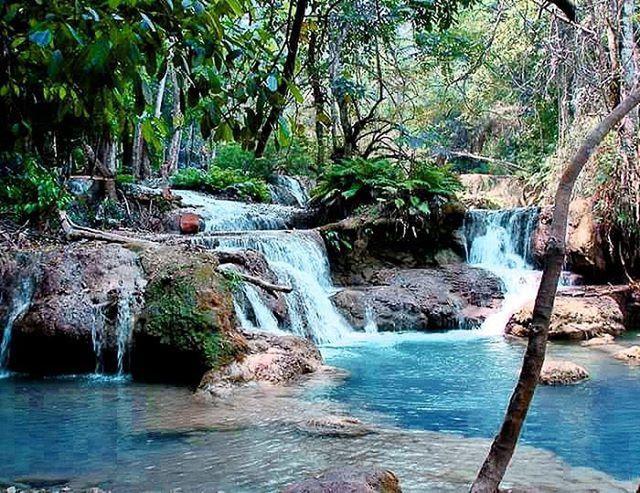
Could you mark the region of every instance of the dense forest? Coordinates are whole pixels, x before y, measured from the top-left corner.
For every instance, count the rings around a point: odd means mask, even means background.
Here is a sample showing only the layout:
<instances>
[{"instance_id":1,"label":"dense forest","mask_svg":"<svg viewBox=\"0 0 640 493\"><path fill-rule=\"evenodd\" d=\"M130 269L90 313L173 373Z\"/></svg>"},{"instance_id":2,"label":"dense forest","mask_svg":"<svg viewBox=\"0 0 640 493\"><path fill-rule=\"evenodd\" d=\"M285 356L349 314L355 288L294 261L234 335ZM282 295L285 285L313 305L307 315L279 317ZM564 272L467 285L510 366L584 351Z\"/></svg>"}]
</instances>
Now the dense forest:
<instances>
[{"instance_id":1,"label":"dense forest","mask_svg":"<svg viewBox=\"0 0 640 493\"><path fill-rule=\"evenodd\" d=\"M471 360L499 339L510 376L497 376L504 400L485 428L420 422L406 426L443 434L460 432L465 437L497 438L461 459L460 477L441 483L408 478L410 491L498 491L522 432L530 445L551 450L572 466L592 466L575 451L586 445L568 440L568 451L555 448L523 426L531 407L534 423L544 415L534 394L539 383L575 383L588 377L581 365L547 367L546 351L584 363L586 358L554 341L568 340L599 348L593 386L611 369L610 355L632 367L640 361L640 349L630 338L640 327L640 70L638 15L634 0L277 0L0 0L0 372L0 391L18 398L41 387L19 390L20 378L68 374L110 375L131 394L154 400L159 384L186 384L190 394L171 394L172 404L194 423L218 430L195 411L192 393L225 400L240 383L294 384L302 374L322 374L325 364L345 366L356 376L345 384L358 397L368 364L388 365L387 353L358 353L386 347L385 332L479 333ZM243 396L234 399L238 415L260 429L264 425L248 409L290 431L293 455L305 447L294 438L300 433L335 439L370 436L364 418L307 416L309 405L287 394L305 424L277 419L269 397ZM139 491L135 461L128 464L121 483L98 482L67 459L69 481L48 483L19 480L47 470L44 466L0 468L0 485L19 489L98 486L108 491ZM365 473L348 469L296 484L282 491L347 491L349 482L366 483L367 491L400 491L398 476L385 470ZM638 467L623 470L602 450L603 460L592 468L604 474L584 482L628 490L640 477ZM256 475L240 486L237 469L216 483L231 491L273 491L293 482L292 467L284 465L281 479ZM0 444L13 443L23 416L12 398L0 396L0 409L15 419ZM194 473L192 483L154 475L149 484L157 490L178 486L205 491L205 482ZM376 392L411 386L407 369L425 364L414 361L396 369L398 381L384 383ZM154 413L156 433L177 433L179 419ZM362 460L407 472L406 455ZM547 488L523 468L508 485ZM406 336L412 357L442 347ZM338 391L305 391L348 406L358 405ZM603 442L599 444L638 462L640 453ZM385 415L378 396L359 405ZM363 359L358 365L334 348L344 346ZM107 462L96 461L91 469L118 476ZM135 446L122 450L117 453L146 458ZM637 387L637 372L624 375L630 389ZM346 452L339 465L362 465ZM433 370L440 377L460 369L443 366ZM531 455L538 468L556 462ZM552 476L561 492L572 481ZM304 463L305 474L329 469ZM398 424L414 414L395 410ZM397 444L410 439L397 430Z\"/></svg>"}]
</instances>

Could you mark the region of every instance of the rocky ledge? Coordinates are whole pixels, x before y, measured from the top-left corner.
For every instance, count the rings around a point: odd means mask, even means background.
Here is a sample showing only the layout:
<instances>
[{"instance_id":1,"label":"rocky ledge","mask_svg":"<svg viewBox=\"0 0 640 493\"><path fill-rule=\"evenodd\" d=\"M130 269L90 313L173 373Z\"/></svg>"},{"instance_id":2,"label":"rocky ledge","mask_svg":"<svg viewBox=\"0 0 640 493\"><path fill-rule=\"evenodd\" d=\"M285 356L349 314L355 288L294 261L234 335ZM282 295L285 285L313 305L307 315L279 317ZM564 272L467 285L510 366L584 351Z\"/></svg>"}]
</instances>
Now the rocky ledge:
<instances>
[{"instance_id":1,"label":"rocky ledge","mask_svg":"<svg viewBox=\"0 0 640 493\"><path fill-rule=\"evenodd\" d=\"M503 298L500 279L487 271L460 263L456 263L439 267L415 269L397 268L390 268L378 270L370 276L369 285L344 288L333 297L333 302L354 328L363 329L368 322L375 322L379 330L385 331L398 330L435 330L478 327L486 317L499 306Z\"/></svg>"},{"instance_id":2,"label":"rocky ledge","mask_svg":"<svg viewBox=\"0 0 640 493\"><path fill-rule=\"evenodd\" d=\"M618 303L611 296L576 297L566 293L559 293L556 298L550 324L549 339L574 340L585 340L605 335L618 336L625 331L623 314ZM508 323L505 330L507 334L519 337L528 337L532 319L533 302L514 314Z\"/></svg>"},{"instance_id":3,"label":"rocky ledge","mask_svg":"<svg viewBox=\"0 0 640 493\"><path fill-rule=\"evenodd\" d=\"M318 349L309 341L303 338L291 335L276 335L264 333L244 332L243 337L246 343L246 348L241 357L231 363L207 372L199 385L199 393L214 397L225 397L239 387L251 384L261 384L269 386L282 385L296 382L301 376L316 372L324 367L322 358Z\"/></svg>"}]
</instances>

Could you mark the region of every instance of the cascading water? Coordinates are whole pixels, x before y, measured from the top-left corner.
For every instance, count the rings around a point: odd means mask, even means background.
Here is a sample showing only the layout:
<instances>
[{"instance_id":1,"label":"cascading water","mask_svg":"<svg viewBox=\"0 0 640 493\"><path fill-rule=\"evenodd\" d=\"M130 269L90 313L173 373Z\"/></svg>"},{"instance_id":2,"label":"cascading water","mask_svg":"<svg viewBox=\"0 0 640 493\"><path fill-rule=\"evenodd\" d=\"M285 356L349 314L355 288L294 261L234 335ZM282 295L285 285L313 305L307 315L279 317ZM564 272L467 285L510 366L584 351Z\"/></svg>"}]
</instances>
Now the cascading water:
<instances>
[{"instance_id":1,"label":"cascading water","mask_svg":"<svg viewBox=\"0 0 640 493\"><path fill-rule=\"evenodd\" d=\"M295 214L300 211L297 208L283 205L265 204L252 204L234 201L216 199L206 194L183 190L178 190L173 193L182 198L183 204L187 207L196 208L199 215L205 220L205 232L222 231L273 230L285 229Z\"/></svg>"},{"instance_id":2,"label":"cascading water","mask_svg":"<svg viewBox=\"0 0 640 493\"><path fill-rule=\"evenodd\" d=\"M6 314L4 322L4 329L2 335L2 341L0 345L0 378L7 376L9 374L8 367L13 327L16 321L26 312L30 305L35 290L36 284L35 274L30 273L25 273L25 275L19 279L8 300L9 307Z\"/></svg>"},{"instance_id":3,"label":"cascading water","mask_svg":"<svg viewBox=\"0 0 640 493\"><path fill-rule=\"evenodd\" d=\"M234 301L236 313L242 327L255 330L265 331L273 333L281 332L279 328L277 319L269 308L260 297L258 293L254 287L245 283L242 288L242 293L244 296L244 303L239 303L238 300Z\"/></svg>"},{"instance_id":4,"label":"cascading water","mask_svg":"<svg viewBox=\"0 0 640 493\"><path fill-rule=\"evenodd\" d=\"M119 293L115 329L116 333L117 353L117 375L120 376L124 375L125 369L125 357L128 351L130 345L133 328L133 320L131 308L132 300L132 294L122 290Z\"/></svg>"},{"instance_id":5,"label":"cascading water","mask_svg":"<svg viewBox=\"0 0 640 493\"><path fill-rule=\"evenodd\" d=\"M310 198L299 180L291 176L283 175L275 175L270 180L269 187L273 203L291 206L304 207Z\"/></svg>"},{"instance_id":6,"label":"cascading water","mask_svg":"<svg viewBox=\"0 0 640 493\"><path fill-rule=\"evenodd\" d=\"M319 343L328 343L335 342L344 337L351 330L345 320L337 311L329 299L333 289L331 282L328 259L319 238L314 238L311 234L298 231L287 231L255 232L249 234L214 237L211 243L221 249L232 250L255 250L263 254L270 267L276 274L280 283L292 286L294 291L285 295L287 302L291 323L288 329L295 334L308 337ZM258 326L263 330L268 330L274 321L267 319L267 326ZM203 237L198 241L206 245L207 238Z\"/></svg>"},{"instance_id":7,"label":"cascading water","mask_svg":"<svg viewBox=\"0 0 640 493\"><path fill-rule=\"evenodd\" d=\"M481 331L487 335L497 335L502 333L510 316L526 302L534 297L539 279L539 273L533 270L531 248L533 234L537 225L539 209L531 207L492 211L488 210L472 210L467 212L464 223L468 262L492 272L502 280L505 288L505 298L500 311L488 317L483 324Z\"/></svg>"},{"instance_id":8,"label":"cascading water","mask_svg":"<svg viewBox=\"0 0 640 493\"><path fill-rule=\"evenodd\" d=\"M104 355L106 342L105 325L105 317L101 306L96 304L92 308L92 328L91 333L93 349L96 359L95 373L99 375L104 373L105 370L104 365Z\"/></svg>"}]
</instances>

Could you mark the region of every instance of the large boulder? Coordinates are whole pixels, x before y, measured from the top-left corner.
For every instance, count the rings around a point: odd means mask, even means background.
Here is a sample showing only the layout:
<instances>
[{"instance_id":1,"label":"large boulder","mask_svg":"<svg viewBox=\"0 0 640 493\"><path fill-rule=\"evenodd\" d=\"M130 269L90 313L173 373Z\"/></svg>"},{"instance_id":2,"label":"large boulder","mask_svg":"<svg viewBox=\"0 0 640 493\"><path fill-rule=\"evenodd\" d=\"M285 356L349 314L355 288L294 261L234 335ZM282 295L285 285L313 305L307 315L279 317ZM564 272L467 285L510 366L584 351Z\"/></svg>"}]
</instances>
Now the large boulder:
<instances>
[{"instance_id":1,"label":"large boulder","mask_svg":"<svg viewBox=\"0 0 640 493\"><path fill-rule=\"evenodd\" d=\"M401 493L399 478L391 470L377 469L369 470L351 467L343 467L327 471L313 478L300 481L285 488L281 493Z\"/></svg>"},{"instance_id":2,"label":"large boulder","mask_svg":"<svg viewBox=\"0 0 640 493\"><path fill-rule=\"evenodd\" d=\"M560 293L556 298L550 324L549 338L553 339L576 340L585 340L606 335L618 336L624 332L623 315L617 302L612 298L606 295L598 297L581 297L564 295ZM531 302L514 314L509 321L505 330L507 334L519 337L528 337L532 319L533 304Z\"/></svg>"},{"instance_id":3,"label":"large boulder","mask_svg":"<svg viewBox=\"0 0 640 493\"><path fill-rule=\"evenodd\" d=\"M586 199L574 199L570 205L567 229L566 254L567 269L590 277L607 272L607 260L597 237L592 202ZM553 211L552 205L541 208L537 229L533 237L533 254L538 263L542 262L550 228Z\"/></svg>"},{"instance_id":4,"label":"large boulder","mask_svg":"<svg viewBox=\"0 0 640 493\"><path fill-rule=\"evenodd\" d=\"M333 302L354 328L363 329L369 322L375 322L379 330L434 330L458 328L471 328L479 326L489 313L498 307L503 297L500 280L487 271L464 264L453 264L437 268L413 269L382 269L371 276L371 281L375 285L346 288L334 295Z\"/></svg>"},{"instance_id":5,"label":"large boulder","mask_svg":"<svg viewBox=\"0 0 640 493\"><path fill-rule=\"evenodd\" d=\"M552 360L546 360L543 365L540 377L540 383L544 385L565 385L577 383L589 378L588 370L570 361Z\"/></svg>"},{"instance_id":6,"label":"large boulder","mask_svg":"<svg viewBox=\"0 0 640 493\"><path fill-rule=\"evenodd\" d=\"M291 335L282 336L264 333L246 332L244 336L247 346L242 357L226 365L214 369L205 374L199 386L199 392L215 397L224 397L234 390L247 384L261 384L269 386L280 385L294 382L304 375L315 372L323 366L323 361L320 353L313 343L303 338Z\"/></svg>"},{"instance_id":7,"label":"large boulder","mask_svg":"<svg viewBox=\"0 0 640 493\"><path fill-rule=\"evenodd\" d=\"M640 346L632 346L619 351L614 354L615 358L629 363L636 364L640 364Z\"/></svg>"},{"instance_id":8,"label":"large boulder","mask_svg":"<svg viewBox=\"0 0 640 493\"><path fill-rule=\"evenodd\" d=\"M116 361L110 355L115 354L117 343L117 320L119 315L122 323L125 311L132 325L141 307L142 299L141 294L146 283L136 253L119 245L80 243L55 248L39 253L32 253L33 272L29 274L37 279L30 302L13 326L9 366L16 371L34 373L47 373L88 372L97 368L94 347L97 331L109 362ZM25 271L18 271L13 274L16 279L24 279ZM112 322L103 324L106 319ZM113 363L109 370L115 369Z\"/></svg>"},{"instance_id":9,"label":"large boulder","mask_svg":"<svg viewBox=\"0 0 640 493\"><path fill-rule=\"evenodd\" d=\"M144 248L94 242L85 242L54 247L41 252L15 254L4 265L0 291L8 308L0 311L0 321L14 320L8 365L12 370L34 374L47 374L131 371L136 379L196 383L209 368L230 363L246 345L236 331L235 316L229 284L217 270L217 257L211 252L176 246Z\"/></svg>"}]
</instances>

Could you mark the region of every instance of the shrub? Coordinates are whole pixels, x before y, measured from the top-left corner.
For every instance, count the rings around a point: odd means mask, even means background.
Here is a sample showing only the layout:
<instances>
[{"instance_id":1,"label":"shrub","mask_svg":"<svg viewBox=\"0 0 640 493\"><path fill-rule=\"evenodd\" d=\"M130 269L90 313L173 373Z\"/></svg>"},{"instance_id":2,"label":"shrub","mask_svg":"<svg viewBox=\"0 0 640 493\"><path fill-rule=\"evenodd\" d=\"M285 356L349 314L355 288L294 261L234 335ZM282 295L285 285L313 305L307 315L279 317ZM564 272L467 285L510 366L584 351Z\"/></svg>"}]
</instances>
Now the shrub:
<instances>
[{"instance_id":1,"label":"shrub","mask_svg":"<svg viewBox=\"0 0 640 493\"><path fill-rule=\"evenodd\" d=\"M211 166L207 172L193 168L188 168L180 170L172 176L172 185L176 188L201 190L212 193L235 193L241 197L254 200L261 202L268 202L270 199L270 193L265 181L257 178L250 178L245 176L238 171L231 169L226 169L216 166Z\"/></svg>"},{"instance_id":2,"label":"shrub","mask_svg":"<svg viewBox=\"0 0 640 493\"><path fill-rule=\"evenodd\" d=\"M35 157L11 156L0 158L5 167L0 178L0 213L12 215L18 220L35 219L44 219L60 210L65 209L71 201L71 197L61 184L58 175L53 171L43 167Z\"/></svg>"},{"instance_id":3,"label":"shrub","mask_svg":"<svg viewBox=\"0 0 640 493\"><path fill-rule=\"evenodd\" d=\"M442 199L448 199L454 196L456 191L460 190L461 185L449 167L439 167L429 163L420 163L407 175L399 165L382 159L369 160L360 158L354 158L331 165L320 179L318 186L313 193L313 201L333 210L334 215L348 215L360 208L389 216L402 217L425 217L430 215L430 203Z\"/></svg>"}]
</instances>

